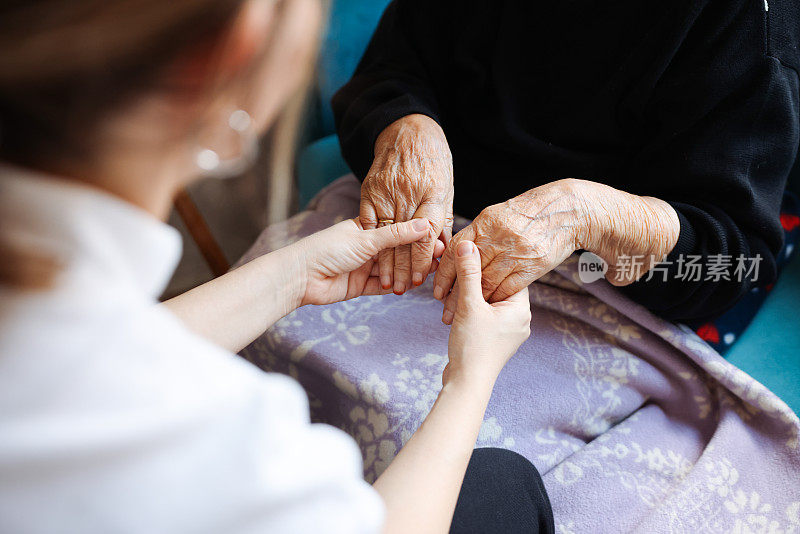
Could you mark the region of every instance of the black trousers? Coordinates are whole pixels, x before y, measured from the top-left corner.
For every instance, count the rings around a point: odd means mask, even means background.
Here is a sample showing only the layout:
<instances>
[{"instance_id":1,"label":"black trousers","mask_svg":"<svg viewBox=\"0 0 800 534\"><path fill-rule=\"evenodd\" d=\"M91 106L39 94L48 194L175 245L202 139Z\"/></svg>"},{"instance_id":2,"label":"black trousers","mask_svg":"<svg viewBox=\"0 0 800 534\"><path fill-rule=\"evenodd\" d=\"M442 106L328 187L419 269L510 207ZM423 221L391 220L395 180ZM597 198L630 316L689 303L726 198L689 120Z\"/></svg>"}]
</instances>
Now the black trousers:
<instances>
[{"instance_id":1,"label":"black trousers","mask_svg":"<svg viewBox=\"0 0 800 534\"><path fill-rule=\"evenodd\" d=\"M456 506L450 532L458 534L478 534L554 533L554 521L551 506L540 475L531 462L513 451L495 448L480 448L473 451Z\"/></svg>"}]
</instances>

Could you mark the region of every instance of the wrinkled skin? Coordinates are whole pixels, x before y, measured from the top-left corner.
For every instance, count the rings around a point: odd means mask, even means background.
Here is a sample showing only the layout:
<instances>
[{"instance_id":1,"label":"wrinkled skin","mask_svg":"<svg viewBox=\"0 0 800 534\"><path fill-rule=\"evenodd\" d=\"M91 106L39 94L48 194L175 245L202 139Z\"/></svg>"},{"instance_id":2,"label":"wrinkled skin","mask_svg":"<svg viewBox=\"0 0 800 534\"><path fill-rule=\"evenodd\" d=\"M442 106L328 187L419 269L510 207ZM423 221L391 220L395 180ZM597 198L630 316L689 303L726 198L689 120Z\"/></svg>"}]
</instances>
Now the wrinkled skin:
<instances>
[{"instance_id":1,"label":"wrinkled skin","mask_svg":"<svg viewBox=\"0 0 800 534\"><path fill-rule=\"evenodd\" d=\"M473 241L480 252L483 298L492 303L505 300L554 268L577 250L588 250L603 258L609 267L606 277L614 286L628 285L645 274L655 262L668 254L677 243L680 225L676 212L669 204L656 198L636 196L599 183L576 179L557 180L533 189L500 204L487 207L462 231L452 237L454 191L452 158L444 132L434 120L422 115L410 115L392 123L376 140L374 162L361 188L360 220L364 228L374 228L380 219L393 219L398 222L416 218L426 218L430 224L428 236L416 243L380 253L378 260L381 287L399 294L422 283L430 269L436 269L434 296L445 301L443 321L451 325L456 310L457 290L454 251L460 241ZM646 259L637 273L621 268L619 259L626 256L640 256Z\"/></svg>"},{"instance_id":2,"label":"wrinkled skin","mask_svg":"<svg viewBox=\"0 0 800 534\"><path fill-rule=\"evenodd\" d=\"M601 184L582 180L566 179L543 185L502 203L484 209L472 223L452 238L436 273L434 297L446 300L442 320L449 325L455 312L457 291L452 291L456 281L453 252L461 240L474 240L480 251L483 274L482 285L484 297L490 302L502 301L556 267L575 251L582 249L592 251L610 264L606 277L611 283L620 286L629 285L649 270L653 259L660 259L672 249L677 241L680 226L675 212L666 202L650 197L638 197ZM623 255L650 258L636 278L633 272L619 270L618 259Z\"/></svg>"},{"instance_id":3,"label":"wrinkled skin","mask_svg":"<svg viewBox=\"0 0 800 534\"><path fill-rule=\"evenodd\" d=\"M483 273L482 286L484 298L490 302L500 301L515 293L559 264L577 248L580 220L585 217L582 207L573 201L570 190L563 183L555 182L499 204L487 207L465 228L451 239L451 247L444 253L437 276L434 294L438 299L449 292L456 278L451 253L461 240L474 241L480 251Z\"/></svg>"},{"instance_id":4,"label":"wrinkled skin","mask_svg":"<svg viewBox=\"0 0 800 534\"><path fill-rule=\"evenodd\" d=\"M441 127L431 118L421 115L409 115L393 123L383 131L376 141L374 161L361 187L360 220L365 229L375 228L380 219L391 219L397 222L426 217L430 224L428 236L416 243L381 252L378 257L381 286L385 289L393 288L395 294L401 294L415 285L423 284L432 262L445 247L436 245L437 240L446 245L452 235L453 215L453 170L450 150Z\"/></svg>"}]
</instances>

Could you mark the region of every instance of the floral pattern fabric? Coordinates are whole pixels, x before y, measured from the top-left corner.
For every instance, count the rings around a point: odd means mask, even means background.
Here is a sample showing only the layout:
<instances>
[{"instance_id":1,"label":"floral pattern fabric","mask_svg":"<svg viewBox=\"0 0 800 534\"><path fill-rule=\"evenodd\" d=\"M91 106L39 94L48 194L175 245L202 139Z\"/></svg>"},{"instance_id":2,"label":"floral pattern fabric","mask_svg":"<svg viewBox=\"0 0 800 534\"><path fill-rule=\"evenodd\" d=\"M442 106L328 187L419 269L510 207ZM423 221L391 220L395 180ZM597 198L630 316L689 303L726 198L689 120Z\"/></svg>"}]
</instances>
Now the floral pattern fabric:
<instances>
[{"instance_id":1,"label":"floral pattern fabric","mask_svg":"<svg viewBox=\"0 0 800 534\"><path fill-rule=\"evenodd\" d=\"M532 461L543 475L559 532L727 532L800 533L800 420L778 397L724 359L690 329L663 321L624 297L606 282L580 283L575 256L531 286L532 335L501 372L476 445L511 448ZM430 281L402 296L365 297L329 306L302 308L284 317L241 354L264 369L287 374L299 380L309 394L313 419L342 428L355 438L363 452L365 477L374 481L420 424L436 398L447 357L448 328L441 323L441 304L432 298ZM308 210L265 231L242 261L248 260L357 213L360 184L351 176L338 180L321 193Z\"/></svg>"}]
</instances>

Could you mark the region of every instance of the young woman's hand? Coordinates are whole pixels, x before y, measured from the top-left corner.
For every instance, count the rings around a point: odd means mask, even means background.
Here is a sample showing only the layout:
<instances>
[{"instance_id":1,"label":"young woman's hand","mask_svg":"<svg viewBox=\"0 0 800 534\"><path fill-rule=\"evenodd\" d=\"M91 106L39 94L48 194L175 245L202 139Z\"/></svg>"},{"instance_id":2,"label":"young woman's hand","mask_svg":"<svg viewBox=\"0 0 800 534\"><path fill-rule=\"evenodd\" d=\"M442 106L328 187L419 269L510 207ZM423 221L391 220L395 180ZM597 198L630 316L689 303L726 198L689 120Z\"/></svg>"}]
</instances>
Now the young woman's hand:
<instances>
[{"instance_id":1,"label":"young woman's hand","mask_svg":"<svg viewBox=\"0 0 800 534\"><path fill-rule=\"evenodd\" d=\"M490 304L484 300L482 288L481 257L475 244L471 241L463 240L456 247L455 262L458 282L456 300L457 304L449 340L448 354L450 359L443 376L443 384L456 380L474 381L491 387L505 364L530 335L531 311L527 286L503 301Z\"/></svg>"},{"instance_id":2,"label":"young woman's hand","mask_svg":"<svg viewBox=\"0 0 800 534\"><path fill-rule=\"evenodd\" d=\"M328 304L365 295L385 294L392 291L381 288L378 266L374 258L381 251L416 242L428 235L430 226L428 219L415 219L375 229L364 230L356 219L344 221L299 241L295 246L305 268L305 280L300 304ZM440 257L444 249L444 243L438 242L434 255ZM426 275L435 271L438 261L434 259L429 264Z\"/></svg>"}]
</instances>

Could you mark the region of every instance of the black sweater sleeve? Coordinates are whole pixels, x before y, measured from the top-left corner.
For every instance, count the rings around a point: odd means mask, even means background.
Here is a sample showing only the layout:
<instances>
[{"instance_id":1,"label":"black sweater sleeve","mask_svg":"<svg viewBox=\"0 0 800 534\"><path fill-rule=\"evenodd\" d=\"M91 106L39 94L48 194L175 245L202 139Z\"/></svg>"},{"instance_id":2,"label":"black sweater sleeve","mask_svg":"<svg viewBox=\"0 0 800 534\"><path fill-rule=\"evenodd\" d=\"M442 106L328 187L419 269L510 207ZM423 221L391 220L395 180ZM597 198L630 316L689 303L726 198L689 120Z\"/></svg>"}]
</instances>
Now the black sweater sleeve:
<instances>
[{"instance_id":1,"label":"black sweater sleeve","mask_svg":"<svg viewBox=\"0 0 800 534\"><path fill-rule=\"evenodd\" d=\"M800 141L798 69L800 65L800 1L769 0L769 11L764 0L680 0L658 9L644 8L640 0L599 3L588 0L575 2L395 0L388 7L352 80L333 97L333 108L343 154L354 173L362 180L372 164L375 139L386 126L407 114L424 113L442 124L452 149L457 192L455 208L470 217L483 207L558 178L573 177L602 182L630 193L658 197L674 206L680 222L680 239L667 259L666 281L661 272L622 289L628 296L665 318L689 322L706 320L725 311L750 289L774 282L783 233L779 220L780 198ZM756 279L735 274L737 258L761 258ZM699 280L682 275L681 258L706 266ZM726 279L710 272L707 267L721 261L733 263Z\"/></svg>"},{"instance_id":2,"label":"black sweater sleeve","mask_svg":"<svg viewBox=\"0 0 800 534\"><path fill-rule=\"evenodd\" d=\"M646 192L669 202L677 212L681 225L678 243L666 259L668 281L663 283L662 274L640 281L624 289L627 294L664 318L692 322L713 318L728 309L751 288L772 283L776 277L776 257L782 245L783 233L778 219L782 193L797 152L800 129L798 122L798 79L796 71L779 57L770 55L769 34L764 32L766 15L760 2L737 2L742 8L733 10L727 2L712 2L693 24L683 44L651 96L650 118L664 134L642 152L633 171L649 184ZM734 272L740 258L761 258L757 276L740 276ZM679 259L697 255L705 267L699 280L693 280ZM707 266L731 260L730 281L713 275ZM778 21L772 28L776 35L785 35L784 22L796 23L789 18ZM715 5L726 11L715 12Z\"/></svg>"},{"instance_id":3,"label":"black sweater sleeve","mask_svg":"<svg viewBox=\"0 0 800 534\"><path fill-rule=\"evenodd\" d=\"M433 16L439 3L428 0L394 0L387 8L351 80L333 96L332 106L343 156L357 177L362 181L372 165L374 144L379 134L394 121L411 114L423 114L438 120L438 108L433 85L424 55L435 50L444 29L435 25Z\"/></svg>"}]
</instances>

